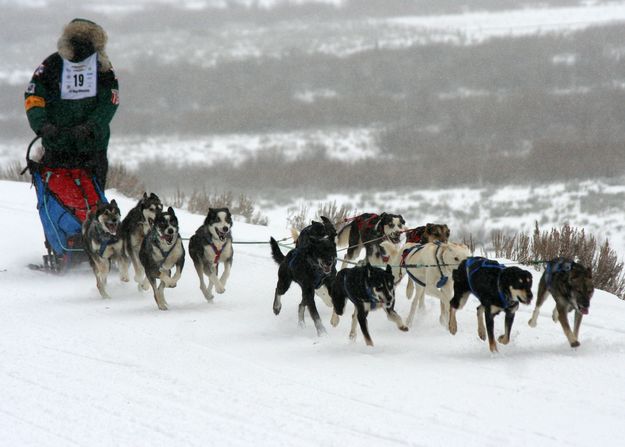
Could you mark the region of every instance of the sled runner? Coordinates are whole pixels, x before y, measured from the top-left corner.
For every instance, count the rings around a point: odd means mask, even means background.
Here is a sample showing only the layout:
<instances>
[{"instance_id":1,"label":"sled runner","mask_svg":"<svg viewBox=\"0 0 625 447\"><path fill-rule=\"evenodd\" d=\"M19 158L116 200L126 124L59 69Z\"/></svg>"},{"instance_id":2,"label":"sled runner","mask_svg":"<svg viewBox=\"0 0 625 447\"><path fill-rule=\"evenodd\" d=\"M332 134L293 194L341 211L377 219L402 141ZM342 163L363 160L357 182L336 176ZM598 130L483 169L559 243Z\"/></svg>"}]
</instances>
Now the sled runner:
<instances>
[{"instance_id":1,"label":"sled runner","mask_svg":"<svg viewBox=\"0 0 625 447\"><path fill-rule=\"evenodd\" d=\"M85 168L70 166L47 166L30 158L30 150L39 137L37 137L29 144L26 156L27 166L22 172L29 171L37 194L37 207L44 232L47 254L43 255L43 265L30 265L31 268L57 273L61 273L75 265L87 260L82 243L81 226L91 211L95 211L98 203L108 203L95 178Z\"/></svg>"}]
</instances>

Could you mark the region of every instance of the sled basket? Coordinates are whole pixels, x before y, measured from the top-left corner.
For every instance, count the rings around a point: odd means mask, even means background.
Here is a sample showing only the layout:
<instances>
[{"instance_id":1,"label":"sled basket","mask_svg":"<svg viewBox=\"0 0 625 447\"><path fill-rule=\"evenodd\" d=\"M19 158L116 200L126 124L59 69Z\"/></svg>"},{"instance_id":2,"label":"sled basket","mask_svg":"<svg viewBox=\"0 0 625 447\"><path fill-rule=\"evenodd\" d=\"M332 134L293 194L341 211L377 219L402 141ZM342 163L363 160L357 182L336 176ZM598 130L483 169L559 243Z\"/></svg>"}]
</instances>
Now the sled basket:
<instances>
[{"instance_id":1,"label":"sled basket","mask_svg":"<svg viewBox=\"0 0 625 447\"><path fill-rule=\"evenodd\" d=\"M31 174L37 197L37 206L45 237L45 245L48 251L48 255L44 257L44 268L55 271L65 270L69 266L86 260L82 243L81 226L91 212L95 211L99 203L108 203L95 178L85 169L77 167L50 167L34 161L29 158L30 149L35 140L32 141L27 153L27 168Z\"/></svg>"}]
</instances>

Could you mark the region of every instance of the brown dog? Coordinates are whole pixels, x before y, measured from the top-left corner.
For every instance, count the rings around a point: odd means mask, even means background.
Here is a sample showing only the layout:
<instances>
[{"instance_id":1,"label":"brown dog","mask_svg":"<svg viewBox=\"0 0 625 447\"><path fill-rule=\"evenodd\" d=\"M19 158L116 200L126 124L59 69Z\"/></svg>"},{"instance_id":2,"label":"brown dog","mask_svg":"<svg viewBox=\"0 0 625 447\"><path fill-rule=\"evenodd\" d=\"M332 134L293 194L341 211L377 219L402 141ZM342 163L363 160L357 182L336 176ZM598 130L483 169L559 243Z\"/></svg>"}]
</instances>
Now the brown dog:
<instances>
[{"instance_id":1,"label":"brown dog","mask_svg":"<svg viewBox=\"0 0 625 447\"><path fill-rule=\"evenodd\" d=\"M571 347L578 347L580 343L578 338L581 322L584 315L588 314L590 300L594 292L594 286L590 269L569 259L563 258L555 258L547 263L539 284L536 305L531 318L528 323L532 327L536 327L537 321L541 306L544 302L548 291L557 303L552 315L554 323L559 321ZM568 312L575 310L574 330L571 330L568 319Z\"/></svg>"},{"instance_id":2,"label":"brown dog","mask_svg":"<svg viewBox=\"0 0 625 447\"><path fill-rule=\"evenodd\" d=\"M417 243L424 244L430 242L438 241L446 243L449 239L450 231L446 224L440 224L428 223L424 226L422 226L406 231L406 243Z\"/></svg>"}]
</instances>

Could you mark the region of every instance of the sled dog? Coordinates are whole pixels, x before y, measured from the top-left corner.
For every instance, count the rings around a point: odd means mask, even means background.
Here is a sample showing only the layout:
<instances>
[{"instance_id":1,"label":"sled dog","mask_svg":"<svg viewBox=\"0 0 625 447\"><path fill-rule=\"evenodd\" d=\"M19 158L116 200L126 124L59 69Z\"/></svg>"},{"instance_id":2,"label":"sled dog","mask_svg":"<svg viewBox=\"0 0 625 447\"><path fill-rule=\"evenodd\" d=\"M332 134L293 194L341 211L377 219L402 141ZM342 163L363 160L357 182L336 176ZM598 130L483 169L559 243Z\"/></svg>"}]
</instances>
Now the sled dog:
<instances>
[{"instance_id":1,"label":"sled dog","mask_svg":"<svg viewBox=\"0 0 625 447\"><path fill-rule=\"evenodd\" d=\"M145 282L145 273L143 268L139 259L139 252L144 238L150 231L157 213L162 211L163 206L159 198L156 194L152 193L148 196L145 192L134 208L131 209L121 223L120 236L123 240L125 253L132 263L135 272L134 279L137 283L140 289Z\"/></svg>"},{"instance_id":2,"label":"sled dog","mask_svg":"<svg viewBox=\"0 0 625 447\"><path fill-rule=\"evenodd\" d=\"M379 258L379 246L383 239L390 240L393 244L398 244L405 225L405 219L400 215L387 213L385 212L379 215L367 213L348 219L347 223L342 226L338 232L338 245L342 247L348 247L344 260L342 264L341 268L345 268L348 262L358 257L363 247L365 248L366 258L372 264L376 264L376 253Z\"/></svg>"},{"instance_id":3,"label":"sled dog","mask_svg":"<svg viewBox=\"0 0 625 447\"><path fill-rule=\"evenodd\" d=\"M411 304L410 311L406 321L408 326L412 326L417 307L422 310L425 306L425 294L438 298L440 302L440 312L439 321L442 326L447 327L449 314L449 304L453 295L453 270L457 268L461 261L472 255L467 245L450 242L446 243L434 242L423 244L415 244L407 243L403 248L400 264L408 277L408 282L406 288L406 295L408 299L414 298Z\"/></svg>"},{"instance_id":4,"label":"sled dog","mask_svg":"<svg viewBox=\"0 0 625 447\"><path fill-rule=\"evenodd\" d=\"M114 199L108 204L99 204L95 212L89 215L82 225L82 231L83 245L96 279L98 291L103 298L110 298L106 290L107 279L110 271L111 261L115 260L119 265L121 281L128 282L128 260L123 248L123 241L120 237L119 230L121 219L120 211Z\"/></svg>"},{"instance_id":5,"label":"sled dog","mask_svg":"<svg viewBox=\"0 0 625 447\"><path fill-rule=\"evenodd\" d=\"M333 326L338 326L339 316L343 314L345 306L347 300L351 301L355 307L352 317L352 323L349 335L350 339L355 340L356 336L356 321L360 326L367 346L374 346L368 330L367 320L368 312L381 308L385 311L389 320L394 322L400 331L408 331L408 328L394 309L395 298L394 291L394 278L390 265L384 269L367 265L340 270L337 274L333 284L331 294L335 313L331 321Z\"/></svg>"},{"instance_id":6,"label":"sled dog","mask_svg":"<svg viewBox=\"0 0 625 447\"><path fill-rule=\"evenodd\" d=\"M200 281L200 288L206 300L209 301L213 299L213 286L218 294L224 293L226 284L231 270L233 259L233 248L231 230L233 223L231 214L228 208L209 208L208 212L203 224L199 227L189 241L189 252ZM224 265L222 276L218 278L218 267L220 263ZM208 276L209 282L208 287L205 283L204 275Z\"/></svg>"},{"instance_id":7,"label":"sled dog","mask_svg":"<svg viewBox=\"0 0 625 447\"><path fill-rule=\"evenodd\" d=\"M153 227L143 240L139 253L139 258L146 275L145 284L142 288L146 289L151 285L154 292L154 298L160 310L167 310L167 304L164 294L164 287L176 287L184 266L185 252L179 232L178 222L173 208L169 207L166 211L157 213L155 217ZM171 273L174 266L177 270L172 277Z\"/></svg>"},{"instance_id":8,"label":"sled dog","mask_svg":"<svg viewBox=\"0 0 625 447\"><path fill-rule=\"evenodd\" d=\"M448 242L450 235L450 230L446 224L440 224L428 223L424 226L420 226L406 231L406 243L419 243L423 244L436 241L443 242Z\"/></svg>"},{"instance_id":9,"label":"sled dog","mask_svg":"<svg viewBox=\"0 0 625 447\"><path fill-rule=\"evenodd\" d=\"M277 285L275 291L273 306L273 311L276 316L281 312L281 298L295 281L302 289L302 299L298 308L298 321L300 326L304 327L304 312L307 307L315 325L318 336L326 332L321 320L314 299L315 291L331 280L334 273L337 255L335 241L328 239L315 239L311 238L307 244L302 244L291 250L284 256L276 240L271 237L270 242L273 260L279 265Z\"/></svg>"},{"instance_id":10,"label":"sled dog","mask_svg":"<svg viewBox=\"0 0 625 447\"><path fill-rule=\"evenodd\" d=\"M291 230L293 239L296 247L302 247L308 244L324 239L335 241L336 237L336 229L330 220L324 216L320 216L321 222L313 221L299 232L294 229ZM330 295L330 289L333 279L336 274L336 266L333 264L331 274L326 276L319 287L315 290L315 294L321 298L328 307L332 307L332 301Z\"/></svg>"},{"instance_id":11,"label":"sled dog","mask_svg":"<svg viewBox=\"0 0 625 447\"><path fill-rule=\"evenodd\" d=\"M488 334L489 348L493 353L498 351L494 336L494 316L503 311L505 315L505 333L497 339L502 344L507 344L509 341L514 318L520 302L528 305L532 299L532 277L531 273L518 267L508 267L495 261L480 257L470 257L462 262L453 273L454 286L454 295L450 304L449 330L451 334L456 334L457 328L456 311L464 306L471 293L481 302L477 309L478 333L480 339L485 340ZM484 318L486 323L484 328Z\"/></svg>"},{"instance_id":12,"label":"sled dog","mask_svg":"<svg viewBox=\"0 0 625 447\"><path fill-rule=\"evenodd\" d=\"M571 347L576 347L580 346L579 337L579 330L583 316L588 314L590 303L594 290L592 275L590 269L570 259L560 257L547 262L539 283L536 304L529 325L536 328L540 308L546 299L548 293L553 297L556 303L552 316L554 322L559 321ZM573 309L575 313L574 326L573 332L569 326L568 315Z\"/></svg>"}]
</instances>

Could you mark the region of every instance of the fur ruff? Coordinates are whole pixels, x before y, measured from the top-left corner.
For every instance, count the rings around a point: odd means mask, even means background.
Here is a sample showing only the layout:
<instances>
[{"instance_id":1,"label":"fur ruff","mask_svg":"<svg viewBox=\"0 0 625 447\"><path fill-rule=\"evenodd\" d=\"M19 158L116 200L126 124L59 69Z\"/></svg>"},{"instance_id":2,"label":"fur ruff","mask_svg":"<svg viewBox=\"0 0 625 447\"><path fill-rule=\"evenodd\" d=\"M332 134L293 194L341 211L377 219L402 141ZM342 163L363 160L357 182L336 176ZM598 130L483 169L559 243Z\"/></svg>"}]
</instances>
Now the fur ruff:
<instances>
[{"instance_id":1,"label":"fur ruff","mask_svg":"<svg viewBox=\"0 0 625 447\"><path fill-rule=\"evenodd\" d=\"M111 70L112 66L105 49L106 44L108 39L107 34L103 28L95 23L84 19L75 19L65 26L62 34L58 41L57 46L59 55L65 59L70 60L73 58L73 49L70 43L70 39L75 36L80 36L89 39L92 43L98 55L99 67L99 71L104 72Z\"/></svg>"}]
</instances>

